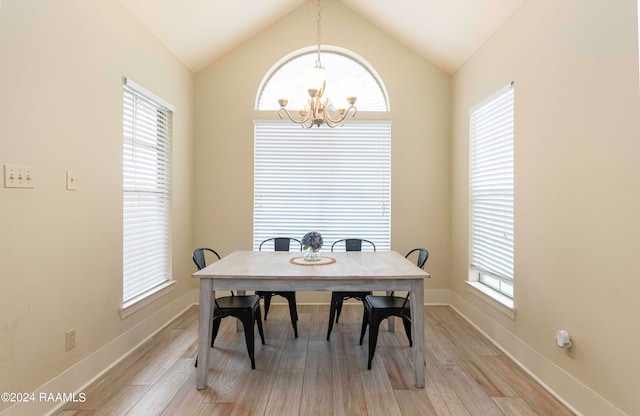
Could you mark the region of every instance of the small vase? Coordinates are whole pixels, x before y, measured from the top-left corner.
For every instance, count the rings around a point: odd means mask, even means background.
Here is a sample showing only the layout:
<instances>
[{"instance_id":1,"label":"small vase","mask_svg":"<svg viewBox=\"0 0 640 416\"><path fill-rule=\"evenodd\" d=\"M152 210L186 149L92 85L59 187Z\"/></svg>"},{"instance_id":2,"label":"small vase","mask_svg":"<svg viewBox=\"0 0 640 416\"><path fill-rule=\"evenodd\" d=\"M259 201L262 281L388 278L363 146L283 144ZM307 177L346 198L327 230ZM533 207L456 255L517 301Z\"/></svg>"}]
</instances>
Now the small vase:
<instances>
[{"instance_id":1,"label":"small vase","mask_svg":"<svg viewBox=\"0 0 640 416\"><path fill-rule=\"evenodd\" d=\"M307 248L306 250L305 248L303 259L306 261L319 261L321 258L320 253L320 249L314 250L311 248Z\"/></svg>"}]
</instances>

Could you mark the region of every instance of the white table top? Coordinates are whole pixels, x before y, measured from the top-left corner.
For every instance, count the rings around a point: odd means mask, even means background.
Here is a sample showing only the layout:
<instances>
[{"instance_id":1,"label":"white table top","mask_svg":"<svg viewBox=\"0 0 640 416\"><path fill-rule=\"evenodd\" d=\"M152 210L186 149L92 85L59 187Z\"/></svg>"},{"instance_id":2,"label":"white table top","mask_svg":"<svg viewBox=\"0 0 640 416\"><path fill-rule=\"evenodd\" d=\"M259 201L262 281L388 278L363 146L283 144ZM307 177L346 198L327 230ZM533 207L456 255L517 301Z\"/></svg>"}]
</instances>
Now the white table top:
<instances>
[{"instance_id":1,"label":"white table top","mask_svg":"<svg viewBox=\"0 0 640 416\"><path fill-rule=\"evenodd\" d=\"M332 280L336 278L351 280L391 280L422 279L430 277L430 275L396 252L323 252L321 256L334 258L337 262L330 264L311 266L291 264L290 260L294 257L299 257L303 254L299 252L249 251L236 251L192 275L195 278L233 279L244 278L251 278L282 280Z\"/></svg>"}]
</instances>

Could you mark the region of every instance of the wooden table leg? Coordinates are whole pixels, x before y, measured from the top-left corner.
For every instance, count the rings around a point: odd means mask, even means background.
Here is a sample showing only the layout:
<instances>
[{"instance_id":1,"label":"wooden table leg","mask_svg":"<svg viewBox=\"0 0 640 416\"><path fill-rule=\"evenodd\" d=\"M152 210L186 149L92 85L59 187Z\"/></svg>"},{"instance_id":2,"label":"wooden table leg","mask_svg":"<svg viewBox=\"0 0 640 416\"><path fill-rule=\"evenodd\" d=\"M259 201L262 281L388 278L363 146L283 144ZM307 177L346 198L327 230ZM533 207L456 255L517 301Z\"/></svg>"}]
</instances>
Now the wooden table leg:
<instances>
[{"instance_id":1,"label":"wooden table leg","mask_svg":"<svg viewBox=\"0 0 640 416\"><path fill-rule=\"evenodd\" d=\"M412 281L412 290L410 296L410 303L412 323L411 328L412 332L414 356L414 361L416 388L425 388L425 350L424 327L424 281L421 279Z\"/></svg>"},{"instance_id":2,"label":"wooden table leg","mask_svg":"<svg viewBox=\"0 0 640 416\"><path fill-rule=\"evenodd\" d=\"M207 379L209 366L210 350L210 343L211 337L214 302L213 301L215 294L213 290L212 279L200 278L199 309L198 349L197 385L197 389L205 389L207 386Z\"/></svg>"}]
</instances>

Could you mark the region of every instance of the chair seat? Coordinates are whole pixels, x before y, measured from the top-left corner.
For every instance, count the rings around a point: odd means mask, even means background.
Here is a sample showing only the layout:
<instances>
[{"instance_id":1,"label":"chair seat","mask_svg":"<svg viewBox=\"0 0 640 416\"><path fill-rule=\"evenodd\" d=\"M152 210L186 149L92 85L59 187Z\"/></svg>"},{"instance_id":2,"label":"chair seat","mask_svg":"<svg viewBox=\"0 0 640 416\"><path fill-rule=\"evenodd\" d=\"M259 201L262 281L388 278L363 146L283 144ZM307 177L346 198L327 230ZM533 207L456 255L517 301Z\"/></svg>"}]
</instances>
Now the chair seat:
<instances>
[{"instance_id":1,"label":"chair seat","mask_svg":"<svg viewBox=\"0 0 640 416\"><path fill-rule=\"evenodd\" d=\"M412 346L411 323L411 310L409 305L405 298L393 296L379 296L369 295L364 300L365 308L362 325L360 339L360 345L362 345L367 326L369 326L369 355L367 367L370 371L373 357L376 347L380 323L385 319L392 316L396 316L401 317L410 346Z\"/></svg>"},{"instance_id":2,"label":"chair seat","mask_svg":"<svg viewBox=\"0 0 640 416\"><path fill-rule=\"evenodd\" d=\"M217 298L216 301L220 308L225 309L250 309L254 307L259 301L260 297L256 295L248 295L246 296L228 296Z\"/></svg>"},{"instance_id":3,"label":"chair seat","mask_svg":"<svg viewBox=\"0 0 640 416\"><path fill-rule=\"evenodd\" d=\"M365 302L368 307L376 309L398 309L402 308L405 298L401 297L389 296L376 296L370 295L365 298ZM408 301L404 308L410 307Z\"/></svg>"}]
</instances>

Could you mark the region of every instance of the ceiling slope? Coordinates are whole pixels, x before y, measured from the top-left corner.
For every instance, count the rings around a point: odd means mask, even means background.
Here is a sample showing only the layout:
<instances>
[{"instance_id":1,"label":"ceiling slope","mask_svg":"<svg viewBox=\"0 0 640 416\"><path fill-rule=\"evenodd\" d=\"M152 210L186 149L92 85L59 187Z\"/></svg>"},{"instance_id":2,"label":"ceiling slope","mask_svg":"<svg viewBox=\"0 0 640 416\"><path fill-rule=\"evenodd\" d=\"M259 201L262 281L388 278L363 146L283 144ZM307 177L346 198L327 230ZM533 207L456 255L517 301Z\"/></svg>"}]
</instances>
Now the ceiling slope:
<instances>
[{"instance_id":1,"label":"ceiling slope","mask_svg":"<svg viewBox=\"0 0 640 416\"><path fill-rule=\"evenodd\" d=\"M423 57L448 74L454 73L518 7L525 0L337 0L345 5ZM244 42L307 1L313 0L251 0L233 1L211 0L118 0L134 17L156 37L183 63L195 73L211 62Z\"/></svg>"}]
</instances>

